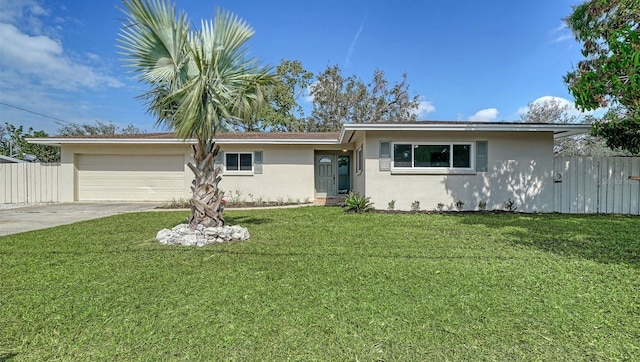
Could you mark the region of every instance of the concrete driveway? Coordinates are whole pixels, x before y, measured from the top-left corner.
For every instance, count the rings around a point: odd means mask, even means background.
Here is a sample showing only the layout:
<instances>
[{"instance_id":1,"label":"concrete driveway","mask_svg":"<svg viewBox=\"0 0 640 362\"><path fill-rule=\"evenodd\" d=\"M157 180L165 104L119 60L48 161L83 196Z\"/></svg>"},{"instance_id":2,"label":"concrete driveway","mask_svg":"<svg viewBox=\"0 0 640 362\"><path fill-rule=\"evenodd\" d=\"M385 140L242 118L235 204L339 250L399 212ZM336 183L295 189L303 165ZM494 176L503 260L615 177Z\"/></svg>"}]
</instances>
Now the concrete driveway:
<instances>
[{"instance_id":1,"label":"concrete driveway","mask_svg":"<svg viewBox=\"0 0 640 362\"><path fill-rule=\"evenodd\" d=\"M0 205L0 236L35 230L43 229L61 225L69 224L81 221L95 219L124 213L146 211L151 210L161 205L160 203L117 203L70 203L50 204L30 205L19 207L12 207L9 205Z\"/></svg>"}]
</instances>

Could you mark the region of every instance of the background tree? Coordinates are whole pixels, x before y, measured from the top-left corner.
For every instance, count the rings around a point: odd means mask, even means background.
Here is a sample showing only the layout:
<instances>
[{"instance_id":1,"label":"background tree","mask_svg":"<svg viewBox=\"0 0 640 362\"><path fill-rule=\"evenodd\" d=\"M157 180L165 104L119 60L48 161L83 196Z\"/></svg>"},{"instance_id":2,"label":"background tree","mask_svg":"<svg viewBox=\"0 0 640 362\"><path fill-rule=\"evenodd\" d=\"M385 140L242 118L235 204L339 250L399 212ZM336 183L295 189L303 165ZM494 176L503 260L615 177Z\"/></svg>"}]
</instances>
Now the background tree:
<instances>
[{"instance_id":1,"label":"background tree","mask_svg":"<svg viewBox=\"0 0 640 362\"><path fill-rule=\"evenodd\" d=\"M36 131L30 127L25 133L23 126L16 126L12 124L6 123L0 126L0 154L19 159L24 159L25 154L36 156L40 162L60 162L60 149L57 147L33 144L27 142L26 138L31 138L48 137L48 134L42 130Z\"/></svg>"},{"instance_id":2,"label":"background tree","mask_svg":"<svg viewBox=\"0 0 640 362\"><path fill-rule=\"evenodd\" d=\"M310 89L310 94L313 98L313 108L310 123L307 127L313 131L336 131L347 118L348 110L348 103L345 85L345 80L338 66L328 67L328 68L317 76L317 80Z\"/></svg>"},{"instance_id":3,"label":"background tree","mask_svg":"<svg viewBox=\"0 0 640 362\"><path fill-rule=\"evenodd\" d=\"M311 117L310 127L318 131L337 131L343 123L407 122L416 120L419 101L419 96L410 97L406 73L402 75L402 82L394 83L390 88L382 70L376 70L370 83L366 84L354 75L344 78L338 65L328 68L318 75L316 82L312 85L310 93L313 98L313 109Z\"/></svg>"},{"instance_id":4,"label":"background tree","mask_svg":"<svg viewBox=\"0 0 640 362\"><path fill-rule=\"evenodd\" d=\"M579 42L583 43L582 55L586 58L579 62L576 69L566 75L564 79L576 101L577 109L590 110L611 105L616 107L594 123L593 134L604 137L609 147L623 149L640 155L640 0L589 0L574 8L573 12L565 21Z\"/></svg>"},{"instance_id":5,"label":"background tree","mask_svg":"<svg viewBox=\"0 0 640 362\"><path fill-rule=\"evenodd\" d=\"M589 115L584 117L575 114L571 114L572 107L568 104L562 103L555 99L550 99L545 101L536 103L530 103L527 108L527 112L521 115L521 121L529 123L552 123L563 124L592 123L595 117ZM586 134L558 138L554 140L554 155L559 157L574 156L606 156L627 155L628 153L624 151L615 151L607 147L606 143L602 138Z\"/></svg>"},{"instance_id":6,"label":"background tree","mask_svg":"<svg viewBox=\"0 0 640 362\"><path fill-rule=\"evenodd\" d=\"M276 71L276 82L265 90L266 106L251 119L237 121L232 128L238 131L257 131L266 132L270 131L293 132L336 131L345 123L400 122L415 121L419 104L419 96L410 97L406 74L402 74L402 81L390 85L382 70L376 70L370 83L366 84L354 74L346 78L338 66L330 66L316 75L305 69L300 61L282 60ZM311 115L306 117L302 100L311 102L312 108Z\"/></svg>"},{"instance_id":7,"label":"background tree","mask_svg":"<svg viewBox=\"0 0 640 362\"><path fill-rule=\"evenodd\" d=\"M301 99L304 95L313 80L313 73L304 69L301 62L296 60L281 60L281 62L276 68L276 78L273 85L267 88L265 92L266 104L250 123L240 125L236 130L247 131L270 131L293 132L300 132L305 130L305 119L304 110L300 103Z\"/></svg>"},{"instance_id":8,"label":"background tree","mask_svg":"<svg viewBox=\"0 0 640 362\"><path fill-rule=\"evenodd\" d=\"M264 88L274 82L274 76L254 58L247 58L247 42L254 34L253 29L245 22L229 12L218 10L213 21L202 21L200 30L191 30L189 20L184 12L178 13L174 5L168 1L156 0L123 0L128 18L119 35L120 47L130 67L151 89L141 97L146 100L149 111L157 118L157 122L172 130L182 139L196 138L196 144L192 147L194 161L187 164L196 176L192 184L192 214L188 222L191 228L201 225L206 227L223 225L224 221L219 208L222 196L217 184L221 181L220 168L214 169L214 160L220 147L215 144L216 132L227 125L251 120L264 104Z\"/></svg>"},{"instance_id":9,"label":"background tree","mask_svg":"<svg viewBox=\"0 0 640 362\"><path fill-rule=\"evenodd\" d=\"M16 126L12 124L6 123L0 126L0 154L21 159L23 159L25 154L35 155L40 162L60 162L60 150L58 147L43 145L32 144L26 141L27 138L41 138L51 136L41 129L37 131L30 127L25 133L23 126ZM126 134L131 134L144 133L132 123L126 127L121 128L111 122L107 122L95 121L95 124L82 124L70 123L60 128L56 132L56 136L74 136L97 135Z\"/></svg>"},{"instance_id":10,"label":"background tree","mask_svg":"<svg viewBox=\"0 0 640 362\"><path fill-rule=\"evenodd\" d=\"M521 121L528 123L556 123L561 124L580 123L578 115L572 115L568 112L573 108L568 104L564 104L556 99L551 98L540 102L532 103L528 104L527 108L527 112L521 115Z\"/></svg>"},{"instance_id":11,"label":"background tree","mask_svg":"<svg viewBox=\"0 0 640 362\"><path fill-rule=\"evenodd\" d=\"M84 124L70 123L62 127L57 130L57 135L64 136L98 135L128 134L139 134L144 132L134 125L130 124L123 129L111 122L104 122L96 120L93 124Z\"/></svg>"}]
</instances>

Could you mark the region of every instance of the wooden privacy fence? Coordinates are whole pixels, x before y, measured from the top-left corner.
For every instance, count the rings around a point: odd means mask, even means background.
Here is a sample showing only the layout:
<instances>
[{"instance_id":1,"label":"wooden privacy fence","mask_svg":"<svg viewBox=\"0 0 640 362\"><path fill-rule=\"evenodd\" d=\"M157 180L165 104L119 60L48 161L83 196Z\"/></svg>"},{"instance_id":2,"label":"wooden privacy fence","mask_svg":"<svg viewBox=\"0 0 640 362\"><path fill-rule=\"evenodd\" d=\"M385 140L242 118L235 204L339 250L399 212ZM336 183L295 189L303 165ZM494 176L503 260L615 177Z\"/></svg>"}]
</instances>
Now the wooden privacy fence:
<instances>
[{"instance_id":1,"label":"wooden privacy fence","mask_svg":"<svg viewBox=\"0 0 640 362\"><path fill-rule=\"evenodd\" d=\"M640 215L640 157L562 157L554 159L554 211L564 213L612 213Z\"/></svg>"},{"instance_id":2,"label":"wooden privacy fence","mask_svg":"<svg viewBox=\"0 0 640 362\"><path fill-rule=\"evenodd\" d=\"M0 203L26 203L55 202L59 201L58 185L59 179L59 163L0 163Z\"/></svg>"}]
</instances>

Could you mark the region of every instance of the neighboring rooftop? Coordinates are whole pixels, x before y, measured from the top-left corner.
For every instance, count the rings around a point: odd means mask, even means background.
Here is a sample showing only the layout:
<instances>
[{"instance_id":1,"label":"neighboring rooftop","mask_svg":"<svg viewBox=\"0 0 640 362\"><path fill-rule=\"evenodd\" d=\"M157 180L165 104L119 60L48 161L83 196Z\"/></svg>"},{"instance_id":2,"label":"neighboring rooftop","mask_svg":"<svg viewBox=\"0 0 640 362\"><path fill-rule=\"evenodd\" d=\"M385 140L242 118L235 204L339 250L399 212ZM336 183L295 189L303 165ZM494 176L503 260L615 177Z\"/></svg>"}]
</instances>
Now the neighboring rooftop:
<instances>
[{"instance_id":1,"label":"neighboring rooftop","mask_svg":"<svg viewBox=\"0 0 640 362\"><path fill-rule=\"evenodd\" d=\"M26 161L8 156L0 155L0 163L25 163Z\"/></svg>"}]
</instances>

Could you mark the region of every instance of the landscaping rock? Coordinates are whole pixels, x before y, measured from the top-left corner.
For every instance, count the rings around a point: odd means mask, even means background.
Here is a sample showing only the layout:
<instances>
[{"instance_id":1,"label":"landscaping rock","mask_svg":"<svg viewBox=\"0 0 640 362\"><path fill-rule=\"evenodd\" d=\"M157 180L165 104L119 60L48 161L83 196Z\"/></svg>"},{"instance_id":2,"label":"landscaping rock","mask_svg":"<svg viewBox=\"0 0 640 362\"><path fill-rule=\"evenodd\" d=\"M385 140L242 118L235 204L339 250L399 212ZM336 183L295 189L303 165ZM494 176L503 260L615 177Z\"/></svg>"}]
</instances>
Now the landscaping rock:
<instances>
[{"instance_id":1,"label":"landscaping rock","mask_svg":"<svg viewBox=\"0 0 640 362\"><path fill-rule=\"evenodd\" d=\"M233 226L213 227L206 228L199 224L195 230L191 230L187 224L180 224L171 229L163 229L158 232L156 238L161 244L168 245L175 245L196 246L201 247L213 243L233 241L248 240L250 235L247 229L237 225Z\"/></svg>"}]
</instances>

